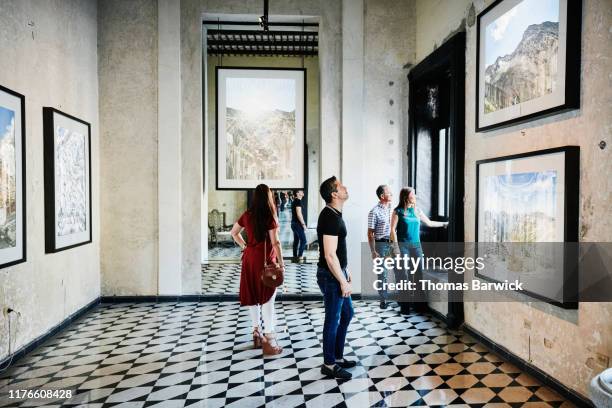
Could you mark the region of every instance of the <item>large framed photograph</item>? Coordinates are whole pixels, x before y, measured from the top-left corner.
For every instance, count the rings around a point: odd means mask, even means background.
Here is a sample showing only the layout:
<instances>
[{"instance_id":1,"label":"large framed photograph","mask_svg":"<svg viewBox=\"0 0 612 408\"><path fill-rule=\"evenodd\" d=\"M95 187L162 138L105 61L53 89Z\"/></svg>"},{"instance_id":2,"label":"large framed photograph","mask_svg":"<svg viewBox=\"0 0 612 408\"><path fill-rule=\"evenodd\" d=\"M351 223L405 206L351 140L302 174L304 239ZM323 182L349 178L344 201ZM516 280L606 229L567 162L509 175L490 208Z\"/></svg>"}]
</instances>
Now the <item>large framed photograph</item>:
<instances>
[{"instance_id":1,"label":"large framed photograph","mask_svg":"<svg viewBox=\"0 0 612 408\"><path fill-rule=\"evenodd\" d=\"M580 84L581 0L498 0L478 16L477 31L476 131L483 131L505 126L560 112L579 108Z\"/></svg>"},{"instance_id":2,"label":"large framed photograph","mask_svg":"<svg viewBox=\"0 0 612 408\"><path fill-rule=\"evenodd\" d=\"M50 107L44 107L43 112L44 140L44 180L45 202L45 245L47 253L57 252L92 242L91 169L91 128L89 123Z\"/></svg>"},{"instance_id":3,"label":"large framed photograph","mask_svg":"<svg viewBox=\"0 0 612 408\"><path fill-rule=\"evenodd\" d=\"M0 85L0 268L11 266L26 261L26 199L25 178L26 174L25 155L25 97L20 94Z\"/></svg>"},{"instance_id":4,"label":"large framed photograph","mask_svg":"<svg viewBox=\"0 0 612 408\"><path fill-rule=\"evenodd\" d=\"M579 146L566 146L557 148L477 161L476 166L477 187L476 194L476 238L478 255L486 258L485 269L476 272L476 276L490 281L499 282L517 280L524 283L525 294L538 299L567 308L575 308L578 291L577 258L572 250L577 249L579 213Z\"/></svg>"},{"instance_id":5,"label":"large framed photograph","mask_svg":"<svg viewBox=\"0 0 612 408\"><path fill-rule=\"evenodd\" d=\"M264 183L275 189L293 189L304 188L305 168L305 130L306 82L305 69L287 69L230 67L216 67L216 186L218 190L234 190L253 189L259 184Z\"/></svg>"}]
</instances>

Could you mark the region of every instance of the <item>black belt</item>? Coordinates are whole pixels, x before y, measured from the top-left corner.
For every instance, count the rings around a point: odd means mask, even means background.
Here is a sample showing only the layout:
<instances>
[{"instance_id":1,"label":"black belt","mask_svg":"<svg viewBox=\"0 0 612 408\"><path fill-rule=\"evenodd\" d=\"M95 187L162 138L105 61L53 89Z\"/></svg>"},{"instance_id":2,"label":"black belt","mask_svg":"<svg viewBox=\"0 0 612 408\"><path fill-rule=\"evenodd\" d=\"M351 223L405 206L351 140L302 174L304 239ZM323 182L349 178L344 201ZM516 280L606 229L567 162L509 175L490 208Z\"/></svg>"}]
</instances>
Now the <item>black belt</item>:
<instances>
[{"instance_id":1,"label":"black belt","mask_svg":"<svg viewBox=\"0 0 612 408\"><path fill-rule=\"evenodd\" d=\"M390 242L390 239L388 238L383 238L379 239L375 239L375 242L386 242L386 243Z\"/></svg>"}]
</instances>

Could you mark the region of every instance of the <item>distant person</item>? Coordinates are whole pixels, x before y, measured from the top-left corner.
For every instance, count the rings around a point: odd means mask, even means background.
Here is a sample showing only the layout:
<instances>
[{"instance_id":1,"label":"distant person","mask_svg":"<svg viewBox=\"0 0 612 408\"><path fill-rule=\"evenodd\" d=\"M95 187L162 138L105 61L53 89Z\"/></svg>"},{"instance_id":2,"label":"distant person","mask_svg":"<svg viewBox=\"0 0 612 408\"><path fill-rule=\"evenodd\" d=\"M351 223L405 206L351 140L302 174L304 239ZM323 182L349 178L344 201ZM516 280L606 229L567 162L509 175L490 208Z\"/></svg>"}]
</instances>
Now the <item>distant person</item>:
<instances>
[{"instance_id":1,"label":"distant person","mask_svg":"<svg viewBox=\"0 0 612 408\"><path fill-rule=\"evenodd\" d=\"M280 210L282 213L285 209L285 206L287 202L287 194L284 192L280 192L281 203Z\"/></svg>"},{"instance_id":2,"label":"distant person","mask_svg":"<svg viewBox=\"0 0 612 408\"><path fill-rule=\"evenodd\" d=\"M281 202L280 196L280 192L276 191L274 194L274 196L276 208L277 217L280 217L280 213L279 215Z\"/></svg>"},{"instance_id":3,"label":"distant person","mask_svg":"<svg viewBox=\"0 0 612 408\"><path fill-rule=\"evenodd\" d=\"M320 193L326 204L319 216L317 226L317 232L320 250L317 274L317 281L323 295L325 312L325 316L323 328L323 352L324 362L321 368L321 373L331 378L350 379L353 375L346 369L356 367L356 361L344 359L344 348L348 327L354 313L351 298L351 276L347 268L347 251L346 242L347 230L342 215L343 204L348 198L347 189L334 176L323 182L320 187Z\"/></svg>"},{"instance_id":4,"label":"distant person","mask_svg":"<svg viewBox=\"0 0 612 408\"><path fill-rule=\"evenodd\" d=\"M298 262L303 255L306 245L306 236L305 232L307 228L304 218L302 200L304 196L303 190L297 190L294 195L294 198L291 209L292 210L291 227L294 236L293 247L293 257L295 262Z\"/></svg>"},{"instance_id":5,"label":"distant person","mask_svg":"<svg viewBox=\"0 0 612 408\"><path fill-rule=\"evenodd\" d=\"M376 195L379 201L370 211L368 215L368 229L367 233L369 246L370 247L372 259L384 257L390 254L391 250L390 242L391 220L391 205L392 193L388 185L379 185L376 190ZM387 282L388 276L388 272L385 268L380 277L383 284L383 289L379 290L380 306L381 309L387 309L388 294L385 283Z\"/></svg>"},{"instance_id":6,"label":"distant person","mask_svg":"<svg viewBox=\"0 0 612 408\"><path fill-rule=\"evenodd\" d=\"M393 212L391 222L391 240L397 245L396 251L402 255L407 254L409 257L422 258L423 254L420 238L420 232L421 222L430 227L437 228L442 227L447 228L448 222L431 221L421 210L416 207L416 195L414 189L410 187L406 187L401 189L399 197L399 201ZM421 271L419 269L415 274L411 274L411 279L417 281L420 279L419 275Z\"/></svg>"},{"instance_id":7,"label":"distant person","mask_svg":"<svg viewBox=\"0 0 612 408\"><path fill-rule=\"evenodd\" d=\"M239 298L241 306L248 306L253 325L253 340L255 348L263 347L263 355L274 355L282 353L282 348L278 346L274 332L275 320L274 302L276 294L276 288L271 288L264 285L261 279L264 265L264 256L270 264L278 262L284 267L281 244L278 237L278 231L279 227L272 193L266 184L260 184L255 189L251 206L238 220L233 226L231 235L236 243L244 250L241 269ZM245 242L240 233L245 228L248 242ZM263 314L263 337L260 328L260 318Z\"/></svg>"}]
</instances>

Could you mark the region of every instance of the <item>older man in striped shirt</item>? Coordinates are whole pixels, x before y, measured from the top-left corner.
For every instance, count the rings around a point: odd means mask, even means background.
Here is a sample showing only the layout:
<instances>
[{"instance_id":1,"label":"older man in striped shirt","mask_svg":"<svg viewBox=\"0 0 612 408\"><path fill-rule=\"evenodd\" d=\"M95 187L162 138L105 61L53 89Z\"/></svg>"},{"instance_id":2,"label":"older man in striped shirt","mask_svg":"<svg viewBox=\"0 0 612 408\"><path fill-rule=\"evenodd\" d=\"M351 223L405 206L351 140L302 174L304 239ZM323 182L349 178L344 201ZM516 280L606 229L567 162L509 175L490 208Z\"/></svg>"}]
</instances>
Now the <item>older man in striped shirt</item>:
<instances>
[{"instance_id":1,"label":"older man in striped shirt","mask_svg":"<svg viewBox=\"0 0 612 408\"><path fill-rule=\"evenodd\" d=\"M376 194L379 200L378 204L368 213L368 240L373 259L380 257L384 257L389 254L391 248L390 243L391 200L392 194L388 185L380 185L376 190ZM380 303L381 309L386 309L388 294L385 288L378 292L381 298ZM385 282L387 281L387 270L382 273L381 279Z\"/></svg>"}]
</instances>

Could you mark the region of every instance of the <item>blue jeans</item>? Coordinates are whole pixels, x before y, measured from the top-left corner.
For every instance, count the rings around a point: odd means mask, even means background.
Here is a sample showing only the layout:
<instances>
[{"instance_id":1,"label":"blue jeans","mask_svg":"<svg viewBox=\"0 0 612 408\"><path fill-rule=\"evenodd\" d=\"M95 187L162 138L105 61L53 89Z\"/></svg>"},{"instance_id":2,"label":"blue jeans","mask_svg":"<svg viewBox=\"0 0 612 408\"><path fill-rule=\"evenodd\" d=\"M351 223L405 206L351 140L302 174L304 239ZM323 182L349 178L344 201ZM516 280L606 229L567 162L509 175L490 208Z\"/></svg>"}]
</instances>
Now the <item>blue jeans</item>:
<instances>
[{"instance_id":1,"label":"blue jeans","mask_svg":"<svg viewBox=\"0 0 612 408\"><path fill-rule=\"evenodd\" d=\"M317 281L323 295L324 301L325 315L323 329L323 347L324 363L328 365L335 364L335 361L343 358L344 347L349 324L354 314L351 297L342 297L340 284L330 271L324 268L319 267L317 273ZM343 271L346 277L346 270Z\"/></svg>"},{"instance_id":2,"label":"blue jeans","mask_svg":"<svg viewBox=\"0 0 612 408\"><path fill-rule=\"evenodd\" d=\"M426 299L426 294L421 288L419 282L422 278L422 268L424 260L423 259L416 271L411 271L408 275L409 280L417 283L416 289L410 292L410 302L416 306L417 303L423 303ZM424 257L423 251L420 242L398 242L400 253L402 256L406 254L411 258L422 258Z\"/></svg>"},{"instance_id":3,"label":"blue jeans","mask_svg":"<svg viewBox=\"0 0 612 408\"><path fill-rule=\"evenodd\" d=\"M389 255L393 244L386 242L376 242L375 245L376 252L382 257ZM406 279L406 274L404 270L399 270L394 268L393 270L395 277L396 283ZM382 285L382 288L378 291L380 299L385 301L389 299L389 294L387 290L385 285ZM380 275L380 279L383 284L386 284L388 281L388 271L386 267Z\"/></svg>"},{"instance_id":4,"label":"blue jeans","mask_svg":"<svg viewBox=\"0 0 612 408\"><path fill-rule=\"evenodd\" d=\"M306 238L305 231L301 224L297 222L291 221L291 228L293 232L294 239L293 244L293 258L302 256L306 246Z\"/></svg>"}]
</instances>

